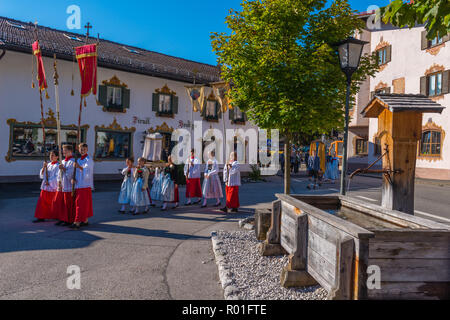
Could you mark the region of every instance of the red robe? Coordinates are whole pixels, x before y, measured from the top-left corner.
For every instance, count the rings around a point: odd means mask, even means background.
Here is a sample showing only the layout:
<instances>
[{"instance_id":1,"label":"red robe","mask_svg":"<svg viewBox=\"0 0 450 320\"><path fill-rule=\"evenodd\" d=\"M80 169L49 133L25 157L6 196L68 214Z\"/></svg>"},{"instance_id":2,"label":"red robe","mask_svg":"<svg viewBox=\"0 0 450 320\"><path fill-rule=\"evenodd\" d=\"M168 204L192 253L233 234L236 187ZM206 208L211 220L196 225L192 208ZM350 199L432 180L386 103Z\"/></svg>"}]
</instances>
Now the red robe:
<instances>
[{"instance_id":1,"label":"red robe","mask_svg":"<svg viewBox=\"0 0 450 320\"><path fill-rule=\"evenodd\" d=\"M232 209L236 209L240 207L239 198L239 186L226 186L226 207Z\"/></svg>"}]
</instances>

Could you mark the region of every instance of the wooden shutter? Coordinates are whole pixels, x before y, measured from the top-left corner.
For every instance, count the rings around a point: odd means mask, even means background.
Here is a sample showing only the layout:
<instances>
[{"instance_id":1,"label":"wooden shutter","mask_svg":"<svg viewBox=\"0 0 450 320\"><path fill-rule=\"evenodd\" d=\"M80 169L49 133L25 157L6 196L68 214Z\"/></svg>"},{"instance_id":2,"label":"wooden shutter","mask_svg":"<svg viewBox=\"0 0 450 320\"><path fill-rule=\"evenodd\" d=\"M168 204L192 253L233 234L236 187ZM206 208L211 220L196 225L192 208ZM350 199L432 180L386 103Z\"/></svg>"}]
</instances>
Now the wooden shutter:
<instances>
[{"instance_id":1,"label":"wooden shutter","mask_svg":"<svg viewBox=\"0 0 450 320\"><path fill-rule=\"evenodd\" d=\"M216 110L217 118L220 119L222 118L222 114L220 104L217 100L216 102Z\"/></svg>"},{"instance_id":2,"label":"wooden shutter","mask_svg":"<svg viewBox=\"0 0 450 320\"><path fill-rule=\"evenodd\" d=\"M229 112L229 120L234 121L234 109L230 109Z\"/></svg>"},{"instance_id":3,"label":"wooden shutter","mask_svg":"<svg viewBox=\"0 0 450 320\"><path fill-rule=\"evenodd\" d=\"M107 87L104 85L99 85L98 95L98 99L101 104L106 107L107 105Z\"/></svg>"},{"instance_id":4,"label":"wooden shutter","mask_svg":"<svg viewBox=\"0 0 450 320\"><path fill-rule=\"evenodd\" d=\"M426 76L424 76L420 78L420 94L427 96L428 96L428 77Z\"/></svg>"},{"instance_id":5,"label":"wooden shutter","mask_svg":"<svg viewBox=\"0 0 450 320\"><path fill-rule=\"evenodd\" d=\"M386 49L386 63L389 63L391 61L392 51L392 45L389 45Z\"/></svg>"},{"instance_id":6,"label":"wooden shutter","mask_svg":"<svg viewBox=\"0 0 450 320\"><path fill-rule=\"evenodd\" d=\"M426 31L422 31L421 36L421 50L423 50L427 49L429 45L428 46L429 42L427 38L427 31L425 30Z\"/></svg>"},{"instance_id":7,"label":"wooden shutter","mask_svg":"<svg viewBox=\"0 0 450 320\"><path fill-rule=\"evenodd\" d=\"M152 98L152 111L157 112L159 111L159 94L155 93L153 93Z\"/></svg>"},{"instance_id":8,"label":"wooden shutter","mask_svg":"<svg viewBox=\"0 0 450 320\"><path fill-rule=\"evenodd\" d=\"M173 114L178 114L178 102L179 100L177 96L173 95L171 97L171 109Z\"/></svg>"},{"instance_id":9,"label":"wooden shutter","mask_svg":"<svg viewBox=\"0 0 450 320\"><path fill-rule=\"evenodd\" d=\"M130 89L124 88L122 90L122 96L123 108L130 108Z\"/></svg>"},{"instance_id":10,"label":"wooden shutter","mask_svg":"<svg viewBox=\"0 0 450 320\"><path fill-rule=\"evenodd\" d=\"M204 101L203 108L201 112L201 117L204 119L206 119L206 114L207 104L207 100L205 99Z\"/></svg>"},{"instance_id":11,"label":"wooden shutter","mask_svg":"<svg viewBox=\"0 0 450 320\"><path fill-rule=\"evenodd\" d=\"M449 93L450 91L450 80L449 82L450 74L450 70L447 70L443 72L442 87L442 93L445 94Z\"/></svg>"},{"instance_id":12,"label":"wooden shutter","mask_svg":"<svg viewBox=\"0 0 450 320\"><path fill-rule=\"evenodd\" d=\"M373 99L375 95L375 91L371 91L370 94L370 100L372 100Z\"/></svg>"}]
</instances>

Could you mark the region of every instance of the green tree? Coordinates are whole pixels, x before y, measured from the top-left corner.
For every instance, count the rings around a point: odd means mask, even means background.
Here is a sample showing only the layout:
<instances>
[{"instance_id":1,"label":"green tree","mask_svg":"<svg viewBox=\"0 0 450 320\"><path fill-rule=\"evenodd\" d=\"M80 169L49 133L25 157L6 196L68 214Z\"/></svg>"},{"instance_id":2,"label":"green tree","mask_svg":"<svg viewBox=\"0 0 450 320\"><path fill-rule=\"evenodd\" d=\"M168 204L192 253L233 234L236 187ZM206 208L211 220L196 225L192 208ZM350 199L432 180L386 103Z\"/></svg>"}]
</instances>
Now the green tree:
<instances>
[{"instance_id":1,"label":"green tree","mask_svg":"<svg viewBox=\"0 0 450 320\"><path fill-rule=\"evenodd\" d=\"M327 0L243 0L241 11L230 10L230 14L225 20L231 33L213 33L211 37L213 49L218 56L218 61L222 68L222 79L232 82L233 86L229 94L232 104L241 107L251 120L261 128L270 129L279 129L286 140L285 155L289 155L293 132L308 135L327 133L334 129L343 127L346 84L346 79L340 68L339 59L333 44L348 37L364 27L363 21L358 19L346 0L336 0L326 8ZM374 55L362 57L360 68L353 76L352 94L357 93L361 83L366 77L375 74L376 60ZM289 161L286 161L285 193L290 193Z\"/></svg>"},{"instance_id":2,"label":"green tree","mask_svg":"<svg viewBox=\"0 0 450 320\"><path fill-rule=\"evenodd\" d=\"M384 23L390 23L395 26L402 27L408 26L411 28L418 24L425 24L425 27L428 32L428 38L431 39L435 38L438 34L442 37L450 32L450 0L417 0L409 2L405 2L401 0L393 0L388 6L380 8L376 15L379 20L381 17Z\"/></svg>"}]
</instances>

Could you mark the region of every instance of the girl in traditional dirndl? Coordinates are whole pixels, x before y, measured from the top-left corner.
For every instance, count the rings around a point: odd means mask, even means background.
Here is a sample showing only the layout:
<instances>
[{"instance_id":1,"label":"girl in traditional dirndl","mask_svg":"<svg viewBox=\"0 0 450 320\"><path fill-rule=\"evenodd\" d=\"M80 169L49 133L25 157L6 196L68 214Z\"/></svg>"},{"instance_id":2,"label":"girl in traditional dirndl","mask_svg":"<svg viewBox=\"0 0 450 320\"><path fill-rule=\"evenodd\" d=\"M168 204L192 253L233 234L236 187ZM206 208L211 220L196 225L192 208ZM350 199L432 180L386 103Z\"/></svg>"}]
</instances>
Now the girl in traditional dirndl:
<instances>
[{"instance_id":1,"label":"girl in traditional dirndl","mask_svg":"<svg viewBox=\"0 0 450 320\"><path fill-rule=\"evenodd\" d=\"M152 201L162 201L161 191L162 187L162 182L163 174L161 173L159 168L157 167L155 170L155 174L152 182L152 186L150 194Z\"/></svg>"},{"instance_id":2,"label":"girl in traditional dirndl","mask_svg":"<svg viewBox=\"0 0 450 320\"><path fill-rule=\"evenodd\" d=\"M333 180L337 180L339 177L339 159L336 155L335 151L333 150L332 154L331 171L331 177L329 177Z\"/></svg>"},{"instance_id":3,"label":"girl in traditional dirndl","mask_svg":"<svg viewBox=\"0 0 450 320\"><path fill-rule=\"evenodd\" d=\"M204 174L204 178L202 190L203 196L203 203L201 207L203 208L207 206L207 199L216 199L215 207L220 206L221 202L220 200L223 196L221 184L218 174L219 172L219 168L217 160L215 158L215 152L214 150L209 153L209 160L207 161Z\"/></svg>"},{"instance_id":4,"label":"girl in traditional dirndl","mask_svg":"<svg viewBox=\"0 0 450 320\"><path fill-rule=\"evenodd\" d=\"M174 208L178 207L179 197L178 191L177 176L178 176L176 166L172 161L172 157L170 155L168 158L168 164L163 173L161 193L162 198L164 203L161 211L167 211L167 203L176 203Z\"/></svg>"},{"instance_id":5,"label":"girl in traditional dirndl","mask_svg":"<svg viewBox=\"0 0 450 320\"><path fill-rule=\"evenodd\" d=\"M122 175L124 176L118 201L118 203L122 205L119 211L120 213L125 214L126 210L126 205L130 205L133 186L134 180L134 174L135 170L134 165L134 158L131 157L126 160L127 167L122 170ZM130 211L134 211L132 207Z\"/></svg>"},{"instance_id":6,"label":"girl in traditional dirndl","mask_svg":"<svg viewBox=\"0 0 450 320\"><path fill-rule=\"evenodd\" d=\"M145 207L144 213L149 213L149 208L150 202L147 190L148 184L149 170L145 166L145 158L139 158L137 167L134 173L135 180L133 186L131 196L131 200L130 202L131 206L135 208L133 215L139 214L139 208Z\"/></svg>"}]
</instances>

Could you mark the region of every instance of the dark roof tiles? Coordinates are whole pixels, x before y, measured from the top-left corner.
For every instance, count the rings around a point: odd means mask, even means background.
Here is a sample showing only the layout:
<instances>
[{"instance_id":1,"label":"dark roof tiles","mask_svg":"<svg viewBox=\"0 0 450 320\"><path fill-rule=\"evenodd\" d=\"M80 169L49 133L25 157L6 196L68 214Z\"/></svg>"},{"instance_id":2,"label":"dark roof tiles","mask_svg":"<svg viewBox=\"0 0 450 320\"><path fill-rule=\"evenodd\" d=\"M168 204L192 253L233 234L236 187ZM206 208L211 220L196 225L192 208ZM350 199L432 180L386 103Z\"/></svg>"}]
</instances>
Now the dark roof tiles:
<instances>
[{"instance_id":1,"label":"dark roof tiles","mask_svg":"<svg viewBox=\"0 0 450 320\"><path fill-rule=\"evenodd\" d=\"M98 54L98 66L125 71L187 82L193 82L195 71L197 83L206 83L215 82L220 80L220 69L216 66L192 61L151 51L106 40L99 39ZM73 48L84 44L86 37L79 34L58 30L46 27L38 26L36 34L39 40L42 52L44 56L52 57L55 52L58 58L72 61L73 57ZM31 44L35 41L34 29L34 25L30 23L26 23L4 17L0 17L0 42L0 46L10 50L12 50L31 53ZM88 43L94 43L98 40L93 37L89 37ZM80 38L81 42L70 37ZM138 53L130 52L135 49ZM13 26L20 25L25 28Z\"/></svg>"}]
</instances>

